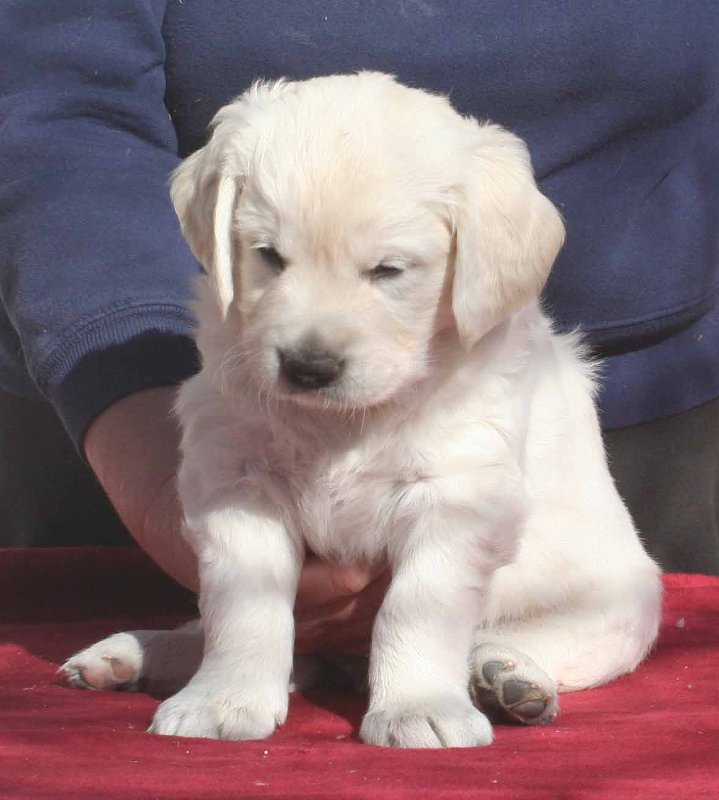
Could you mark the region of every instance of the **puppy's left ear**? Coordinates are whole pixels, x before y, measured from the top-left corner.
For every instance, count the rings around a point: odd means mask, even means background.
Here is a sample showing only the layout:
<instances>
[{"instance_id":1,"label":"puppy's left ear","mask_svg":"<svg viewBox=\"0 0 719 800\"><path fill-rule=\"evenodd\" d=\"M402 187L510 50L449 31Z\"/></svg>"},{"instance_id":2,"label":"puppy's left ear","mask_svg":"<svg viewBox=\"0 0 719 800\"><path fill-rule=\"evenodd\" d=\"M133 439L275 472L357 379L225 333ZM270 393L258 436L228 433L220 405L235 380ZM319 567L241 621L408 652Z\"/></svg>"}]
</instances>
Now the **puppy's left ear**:
<instances>
[{"instance_id":1,"label":"puppy's left ear","mask_svg":"<svg viewBox=\"0 0 719 800\"><path fill-rule=\"evenodd\" d=\"M456 250L452 294L452 308L461 342L469 350L478 340L513 312L539 295L548 277L552 265L564 241L564 226L558 212L549 200L540 193L534 180L528 151L522 140L496 125L479 125L473 120L466 120L470 142L470 161L455 213Z\"/></svg>"}]
</instances>

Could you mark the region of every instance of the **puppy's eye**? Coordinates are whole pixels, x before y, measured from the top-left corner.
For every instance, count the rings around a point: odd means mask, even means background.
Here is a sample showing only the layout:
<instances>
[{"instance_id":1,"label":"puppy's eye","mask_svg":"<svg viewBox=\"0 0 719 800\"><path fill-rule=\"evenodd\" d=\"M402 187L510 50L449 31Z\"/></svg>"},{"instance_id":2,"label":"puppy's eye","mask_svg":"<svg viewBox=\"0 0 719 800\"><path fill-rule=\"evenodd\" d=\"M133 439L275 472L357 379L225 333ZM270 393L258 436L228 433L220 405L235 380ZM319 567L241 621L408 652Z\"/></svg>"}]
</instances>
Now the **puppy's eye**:
<instances>
[{"instance_id":1,"label":"puppy's eye","mask_svg":"<svg viewBox=\"0 0 719 800\"><path fill-rule=\"evenodd\" d=\"M370 278L379 280L392 279L398 277L404 272L404 269L400 267L387 264L380 264L369 271Z\"/></svg>"},{"instance_id":2,"label":"puppy's eye","mask_svg":"<svg viewBox=\"0 0 719 800\"><path fill-rule=\"evenodd\" d=\"M282 272L286 266L286 261L273 246L264 246L256 248L267 265L277 272Z\"/></svg>"}]
</instances>

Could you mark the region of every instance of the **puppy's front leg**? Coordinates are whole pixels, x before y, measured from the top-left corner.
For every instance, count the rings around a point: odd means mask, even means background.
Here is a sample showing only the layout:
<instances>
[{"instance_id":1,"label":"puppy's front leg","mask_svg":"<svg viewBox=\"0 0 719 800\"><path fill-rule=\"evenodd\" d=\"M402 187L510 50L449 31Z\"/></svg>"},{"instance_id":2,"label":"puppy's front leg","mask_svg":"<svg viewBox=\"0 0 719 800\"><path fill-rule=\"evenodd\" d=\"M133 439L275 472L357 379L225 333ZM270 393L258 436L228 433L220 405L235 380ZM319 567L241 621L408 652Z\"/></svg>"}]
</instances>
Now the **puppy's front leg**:
<instances>
[{"instance_id":1,"label":"puppy's front leg","mask_svg":"<svg viewBox=\"0 0 719 800\"><path fill-rule=\"evenodd\" d=\"M511 499L502 491L486 497L487 515L442 499L442 485L425 490L433 504L420 507L403 542L390 555L393 567L393 579L375 623L370 663L370 705L360 730L361 739L371 744L402 747L460 747L488 745L493 740L489 720L472 704L468 692L468 658L474 632L493 570L513 557L521 512L521 490Z\"/></svg>"},{"instance_id":2,"label":"puppy's front leg","mask_svg":"<svg viewBox=\"0 0 719 800\"><path fill-rule=\"evenodd\" d=\"M161 704L149 731L159 734L229 739L257 739L267 737L286 719L294 632L293 607L301 561L301 549L290 537L272 504L260 496L251 494L215 505L214 509L189 521L200 564L200 606L205 636L204 654L199 670L185 688Z\"/></svg>"}]
</instances>

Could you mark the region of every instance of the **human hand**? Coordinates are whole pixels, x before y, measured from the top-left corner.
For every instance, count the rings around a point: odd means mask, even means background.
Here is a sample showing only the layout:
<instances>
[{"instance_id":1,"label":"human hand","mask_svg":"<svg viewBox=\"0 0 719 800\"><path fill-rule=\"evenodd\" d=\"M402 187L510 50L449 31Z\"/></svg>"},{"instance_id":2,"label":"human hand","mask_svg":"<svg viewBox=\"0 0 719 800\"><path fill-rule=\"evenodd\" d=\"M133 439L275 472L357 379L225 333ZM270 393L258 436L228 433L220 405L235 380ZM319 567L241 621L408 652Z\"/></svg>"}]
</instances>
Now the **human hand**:
<instances>
[{"instance_id":1,"label":"human hand","mask_svg":"<svg viewBox=\"0 0 719 800\"><path fill-rule=\"evenodd\" d=\"M389 573L385 564L339 567L310 555L305 562L300 579L295 609L296 631L296 650L301 653L328 651L360 655L368 655L374 619L381 604L389 582Z\"/></svg>"},{"instance_id":2,"label":"human hand","mask_svg":"<svg viewBox=\"0 0 719 800\"><path fill-rule=\"evenodd\" d=\"M180 431L173 412L176 387L161 387L137 392L118 401L101 413L90 426L83 442L86 457L104 490L127 529L136 541L161 568L183 585L197 592L199 586L195 554L181 533L181 511L175 483L179 459Z\"/></svg>"}]
</instances>

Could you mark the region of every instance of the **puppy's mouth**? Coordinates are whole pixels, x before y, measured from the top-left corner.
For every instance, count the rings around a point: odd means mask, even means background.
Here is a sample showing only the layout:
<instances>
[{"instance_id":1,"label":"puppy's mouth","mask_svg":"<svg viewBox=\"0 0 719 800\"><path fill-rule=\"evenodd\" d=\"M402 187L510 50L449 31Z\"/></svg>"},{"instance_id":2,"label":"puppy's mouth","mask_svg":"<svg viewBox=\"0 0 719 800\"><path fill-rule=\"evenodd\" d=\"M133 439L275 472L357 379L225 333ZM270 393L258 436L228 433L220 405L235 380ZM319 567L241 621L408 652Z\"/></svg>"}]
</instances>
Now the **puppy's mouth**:
<instances>
[{"instance_id":1,"label":"puppy's mouth","mask_svg":"<svg viewBox=\"0 0 719 800\"><path fill-rule=\"evenodd\" d=\"M300 388L287 383L284 379L280 379L272 386L271 393L273 397L283 403L287 403L307 411L334 415L360 411L364 409L374 407L375 403L365 398L354 397L340 384L314 389Z\"/></svg>"},{"instance_id":2,"label":"puppy's mouth","mask_svg":"<svg viewBox=\"0 0 719 800\"><path fill-rule=\"evenodd\" d=\"M297 349L281 348L277 350L277 370L276 393L285 398L304 405L326 405L333 402L342 402L343 384L346 368L346 360L337 354L327 349L302 347Z\"/></svg>"},{"instance_id":3,"label":"puppy's mouth","mask_svg":"<svg viewBox=\"0 0 719 800\"><path fill-rule=\"evenodd\" d=\"M260 378L258 382L264 392L278 400L285 401L304 408L324 411L354 411L381 405L394 394L397 387L393 381L384 381L371 380L371 370L365 375L366 370L352 370L348 359L324 350L287 350L277 348L272 369L273 377L269 380Z\"/></svg>"},{"instance_id":4,"label":"puppy's mouth","mask_svg":"<svg viewBox=\"0 0 719 800\"><path fill-rule=\"evenodd\" d=\"M353 383L343 370L333 377L327 376L294 376L290 379L281 369L271 391L276 398L293 404L303 408L328 412L337 412L354 411L375 406L378 399L374 396L368 397L366 392L352 391Z\"/></svg>"},{"instance_id":5,"label":"puppy's mouth","mask_svg":"<svg viewBox=\"0 0 719 800\"><path fill-rule=\"evenodd\" d=\"M289 401L301 406L308 407L324 408L335 405L344 405L346 401L342 397L341 392L336 389L327 388L315 389L310 389L300 388L292 385L281 379L275 386L273 394L280 399Z\"/></svg>"}]
</instances>

